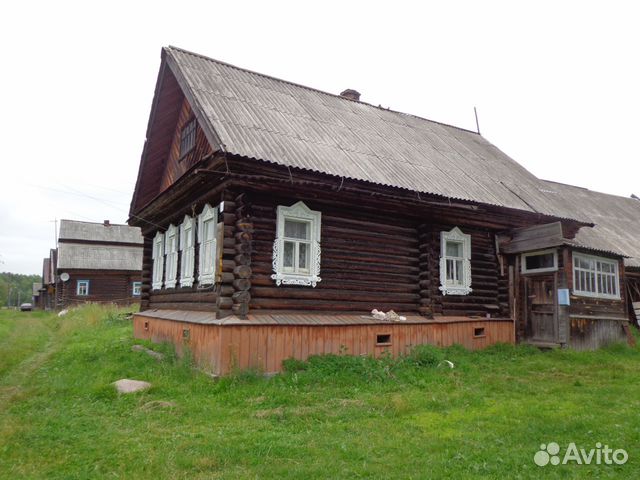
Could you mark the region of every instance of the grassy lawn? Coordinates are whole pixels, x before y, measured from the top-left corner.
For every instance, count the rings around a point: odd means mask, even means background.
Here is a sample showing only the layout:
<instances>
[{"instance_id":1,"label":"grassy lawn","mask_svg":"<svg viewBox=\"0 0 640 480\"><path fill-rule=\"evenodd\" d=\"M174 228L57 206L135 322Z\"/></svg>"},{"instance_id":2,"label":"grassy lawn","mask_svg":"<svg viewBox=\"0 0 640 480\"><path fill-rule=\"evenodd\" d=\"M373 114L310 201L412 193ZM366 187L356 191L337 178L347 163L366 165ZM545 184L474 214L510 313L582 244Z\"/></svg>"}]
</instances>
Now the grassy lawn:
<instances>
[{"instance_id":1,"label":"grassy lawn","mask_svg":"<svg viewBox=\"0 0 640 480\"><path fill-rule=\"evenodd\" d=\"M144 353L130 351L134 342L130 323L115 311L86 306L60 319L53 314L0 311L0 478L169 478L173 479L314 478L637 478L640 474L640 350L618 345L596 352L555 351L542 353L531 348L500 346L474 353L455 347L444 350L426 348L401 361L340 357L316 358L306 364L292 362L287 373L266 380L255 374L242 374L216 381L192 368L188 361L175 359L170 347L145 344L167 355L160 363ZM557 442L564 450L571 441L588 450L600 443L626 450L630 456L626 465L565 465L538 467L532 460L541 443ZM155 385L149 391L125 396L116 395L111 383L120 378L147 380ZM456 368L437 366L444 358L453 362Z\"/></svg>"}]
</instances>

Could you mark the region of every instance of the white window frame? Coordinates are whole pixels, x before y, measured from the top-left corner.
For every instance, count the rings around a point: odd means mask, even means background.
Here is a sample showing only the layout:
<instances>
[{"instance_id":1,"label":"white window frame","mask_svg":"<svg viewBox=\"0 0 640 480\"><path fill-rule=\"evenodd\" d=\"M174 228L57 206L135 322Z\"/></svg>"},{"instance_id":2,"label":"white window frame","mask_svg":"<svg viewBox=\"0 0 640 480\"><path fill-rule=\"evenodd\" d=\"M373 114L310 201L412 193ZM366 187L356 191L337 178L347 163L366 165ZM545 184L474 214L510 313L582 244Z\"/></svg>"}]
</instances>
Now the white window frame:
<instances>
[{"instance_id":1,"label":"white window frame","mask_svg":"<svg viewBox=\"0 0 640 480\"><path fill-rule=\"evenodd\" d=\"M153 242L152 257L153 261L152 284L152 290L159 290L163 287L164 265L164 235L162 232L158 231L155 236Z\"/></svg>"},{"instance_id":2,"label":"white window frame","mask_svg":"<svg viewBox=\"0 0 640 480\"><path fill-rule=\"evenodd\" d=\"M216 275L218 267L217 248L217 229L218 209L206 204L198 218L199 263L198 280L200 285L213 285L216 281ZM209 221L213 222L212 238L204 238L206 232L205 223ZM211 261L207 261L210 257Z\"/></svg>"},{"instance_id":3,"label":"white window frame","mask_svg":"<svg viewBox=\"0 0 640 480\"><path fill-rule=\"evenodd\" d=\"M178 229L175 225L171 224L165 233L165 279L164 284L165 288L176 288L178 274L177 270L178 260L179 234Z\"/></svg>"},{"instance_id":4,"label":"white window frame","mask_svg":"<svg viewBox=\"0 0 640 480\"><path fill-rule=\"evenodd\" d=\"M77 280L76 285L76 296L89 296L90 288L90 280ZM85 286L87 288L86 289L85 293L81 293L81 286Z\"/></svg>"},{"instance_id":5,"label":"white window frame","mask_svg":"<svg viewBox=\"0 0 640 480\"><path fill-rule=\"evenodd\" d=\"M540 273L557 271L558 267L558 254L557 250L553 249L548 249L539 251L523 253L521 256L521 273ZM527 269L526 264L526 258L534 256L550 254L553 253L554 263L553 267L548 267L532 269Z\"/></svg>"},{"instance_id":6,"label":"white window frame","mask_svg":"<svg viewBox=\"0 0 640 480\"><path fill-rule=\"evenodd\" d=\"M180 227L180 240L179 244L180 254L180 276L179 285L182 287L190 287L194 284L195 256L195 249L196 223L194 218L186 215Z\"/></svg>"},{"instance_id":7,"label":"white window frame","mask_svg":"<svg viewBox=\"0 0 640 480\"><path fill-rule=\"evenodd\" d=\"M619 264L618 260L581 253L573 252L572 257L573 285L573 294L586 297L621 300L620 291ZM607 272L599 272L597 266L598 262L609 264L614 266L614 282L616 294L614 295L598 292L598 275L612 275ZM582 271L594 273L594 282L595 292L580 290L576 290L576 275ZM595 266L594 270L588 270L576 267L575 263L576 259L581 259L587 261L593 261Z\"/></svg>"},{"instance_id":8,"label":"white window frame","mask_svg":"<svg viewBox=\"0 0 640 480\"><path fill-rule=\"evenodd\" d=\"M301 201L300 201L289 207L280 205L277 209L277 217L276 238L273 245L273 253L272 266L274 273L270 277L276 281L276 286L285 285L298 285L315 287L321 280L320 276L321 252L320 244L321 236L321 212L311 210ZM309 231L310 237L308 241L310 252L310 263L306 273L294 270L286 271L283 265L284 260L285 220L301 221L309 223Z\"/></svg>"},{"instance_id":9,"label":"white window frame","mask_svg":"<svg viewBox=\"0 0 640 480\"><path fill-rule=\"evenodd\" d=\"M142 282L140 281L136 281L132 282L132 296L138 297L136 296L141 296L141 292Z\"/></svg>"},{"instance_id":10,"label":"white window frame","mask_svg":"<svg viewBox=\"0 0 640 480\"><path fill-rule=\"evenodd\" d=\"M471 262L471 235L465 234L456 226L450 232L441 231L441 245L440 270L440 285L439 290L443 292L443 295L467 295L472 292L471 283L472 285ZM462 273L463 277L458 284L451 284L447 282L447 260L453 260L457 261L462 260ZM448 257L446 253L446 246L447 242L454 242L463 244L463 257Z\"/></svg>"}]
</instances>

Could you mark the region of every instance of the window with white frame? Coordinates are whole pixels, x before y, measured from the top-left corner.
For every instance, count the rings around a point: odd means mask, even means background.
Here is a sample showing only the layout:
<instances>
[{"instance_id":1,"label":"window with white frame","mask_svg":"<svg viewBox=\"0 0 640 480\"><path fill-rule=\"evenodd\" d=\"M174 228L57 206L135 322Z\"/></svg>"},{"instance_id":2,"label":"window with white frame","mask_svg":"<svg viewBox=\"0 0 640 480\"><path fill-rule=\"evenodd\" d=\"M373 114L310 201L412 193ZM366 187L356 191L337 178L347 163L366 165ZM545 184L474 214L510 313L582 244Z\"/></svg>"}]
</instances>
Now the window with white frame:
<instances>
[{"instance_id":1,"label":"window with white frame","mask_svg":"<svg viewBox=\"0 0 640 480\"><path fill-rule=\"evenodd\" d=\"M315 287L317 283L321 281L320 275L320 265L321 251L320 247L321 225L321 212L311 210L302 202L298 202L291 207L277 206L277 222L276 237L273 248L273 271L275 272L272 276L278 286L282 284L311 286Z\"/></svg>"},{"instance_id":2,"label":"window with white frame","mask_svg":"<svg viewBox=\"0 0 640 480\"><path fill-rule=\"evenodd\" d=\"M596 297L620 299L619 286L618 262L615 260L578 253L573 253L573 292L578 295Z\"/></svg>"},{"instance_id":3,"label":"window with white frame","mask_svg":"<svg viewBox=\"0 0 640 480\"><path fill-rule=\"evenodd\" d=\"M472 292L471 283L471 236L462 232L457 226L448 232L441 232L440 285L439 289L443 292L443 295L466 295Z\"/></svg>"},{"instance_id":4,"label":"window with white frame","mask_svg":"<svg viewBox=\"0 0 640 480\"><path fill-rule=\"evenodd\" d=\"M132 283L132 296L140 296L141 294L141 288L142 282L137 281Z\"/></svg>"},{"instance_id":5,"label":"window with white frame","mask_svg":"<svg viewBox=\"0 0 640 480\"><path fill-rule=\"evenodd\" d=\"M535 252L524 253L521 257L521 269L522 273L539 273L555 271L557 270L557 251L552 249L553 250L547 250Z\"/></svg>"},{"instance_id":6,"label":"window with white frame","mask_svg":"<svg viewBox=\"0 0 640 480\"><path fill-rule=\"evenodd\" d=\"M89 294L89 289L90 281L88 280L78 280L77 283L77 288L76 295L79 296L88 296Z\"/></svg>"},{"instance_id":7,"label":"window with white frame","mask_svg":"<svg viewBox=\"0 0 640 480\"><path fill-rule=\"evenodd\" d=\"M153 242L152 256L153 262L152 285L152 289L157 290L161 289L163 284L164 264L164 234L158 231L155 236Z\"/></svg>"},{"instance_id":8,"label":"window with white frame","mask_svg":"<svg viewBox=\"0 0 640 480\"><path fill-rule=\"evenodd\" d=\"M188 287L192 286L194 281L195 251L195 219L186 215L180 227L180 281L180 286L184 287Z\"/></svg>"},{"instance_id":9,"label":"window with white frame","mask_svg":"<svg viewBox=\"0 0 640 480\"><path fill-rule=\"evenodd\" d=\"M216 232L217 226L217 209L207 204L198 218L199 261L199 268L198 281L200 285L209 285L214 284L216 280L217 258Z\"/></svg>"},{"instance_id":10,"label":"window with white frame","mask_svg":"<svg viewBox=\"0 0 640 480\"><path fill-rule=\"evenodd\" d=\"M174 224L170 225L165 234L165 279L164 284L165 288L175 288L177 281L177 271L178 249L178 229Z\"/></svg>"}]
</instances>

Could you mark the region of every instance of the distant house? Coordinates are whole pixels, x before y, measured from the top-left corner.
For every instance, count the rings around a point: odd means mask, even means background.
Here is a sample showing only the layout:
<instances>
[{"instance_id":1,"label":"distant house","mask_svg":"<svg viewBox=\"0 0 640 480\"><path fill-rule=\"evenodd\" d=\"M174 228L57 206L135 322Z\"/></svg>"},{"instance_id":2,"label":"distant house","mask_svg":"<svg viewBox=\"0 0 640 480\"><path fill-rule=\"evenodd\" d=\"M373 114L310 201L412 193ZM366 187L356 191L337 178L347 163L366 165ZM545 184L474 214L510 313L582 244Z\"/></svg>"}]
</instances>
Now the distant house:
<instances>
[{"instance_id":1,"label":"distant house","mask_svg":"<svg viewBox=\"0 0 640 480\"><path fill-rule=\"evenodd\" d=\"M43 280L44 285L53 280L55 288L56 307L65 307L87 302L98 302L128 304L139 301L141 294L142 238L139 228L114 224L107 221L103 223L94 223L69 220L61 220L59 233L55 275Z\"/></svg>"},{"instance_id":2,"label":"distant house","mask_svg":"<svg viewBox=\"0 0 640 480\"><path fill-rule=\"evenodd\" d=\"M56 276L55 267L57 259L57 249L50 249L49 256L43 259L42 278L42 285L39 292L36 308L47 310L56 308Z\"/></svg>"},{"instance_id":3,"label":"distant house","mask_svg":"<svg viewBox=\"0 0 640 480\"><path fill-rule=\"evenodd\" d=\"M480 348L498 342L527 342L544 347L592 348L625 338L629 315L626 280L634 270L638 237L628 245L616 242L627 237L618 230L635 215L632 200L615 200L630 216L608 232L591 228L606 218L574 196L572 187L559 187L537 178L477 133L361 102L357 91L348 89L337 96L231 65L169 46L164 50L128 223L142 229L144 248L141 313L134 316L135 336L175 343L179 351L187 344L198 362L220 375L236 367L278 371L284 358L326 353L401 354L422 343ZM371 313L372 309L397 312L404 320Z\"/></svg>"},{"instance_id":4,"label":"distant house","mask_svg":"<svg viewBox=\"0 0 640 480\"><path fill-rule=\"evenodd\" d=\"M34 308L42 308L40 304L40 297L43 285L42 286L42 282L34 282L32 285L32 304Z\"/></svg>"}]
</instances>

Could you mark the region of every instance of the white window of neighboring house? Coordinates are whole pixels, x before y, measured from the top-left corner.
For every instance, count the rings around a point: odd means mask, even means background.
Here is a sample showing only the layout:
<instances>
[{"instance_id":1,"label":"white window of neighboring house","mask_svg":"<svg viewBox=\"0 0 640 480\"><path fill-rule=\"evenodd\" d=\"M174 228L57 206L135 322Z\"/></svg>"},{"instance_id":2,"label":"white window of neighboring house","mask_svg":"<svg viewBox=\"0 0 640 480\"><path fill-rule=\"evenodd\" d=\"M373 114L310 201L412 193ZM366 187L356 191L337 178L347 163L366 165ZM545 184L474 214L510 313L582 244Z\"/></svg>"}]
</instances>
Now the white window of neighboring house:
<instances>
[{"instance_id":1,"label":"white window of neighboring house","mask_svg":"<svg viewBox=\"0 0 640 480\"><path fill-rule=\"evenodd\" d=\"M271 277L275 280L277 285L285 284L310 286L314 287L322 280L319 276L320 272L321 251L320 247L321 229L321 212L310 210L303 202L299 202L290 207L278 206L277 211L277 224L276 237L273 248L273 269L274 273Z\"/></svg>"},{"instance_id":2,"label":"white window of neighboring house","mask_svg":"<svg viewBox=\"0 0 640 480\"><path fill-rule=\"evenodd\" d=\"M556 271L558 267L557 250L543 250L545 251L531 252L522 254L521 259L521 269L522 273L538 273Z\"/></svg>"},{"instance_id":3,"label":"white window of neighboring house","mask_svg":"<svg viewBox=\"0 0 640 480\"><path fill-rule=\"evenodd\" d=\"M161 289L163 284L164 264L164 234L160 232L157 232L154 238L153 243L152 257L153 261L152 289L157 290Z\"/></svg>"},{"instance_id":4,"label":"white window of neighboring house","mask_svg":"<svg viewBox=\"0 0 640 480\"><path fill-rule=\"evenodd\" d=\"M208 203L198 217L199 264L199 268L198 281L200 285L209 285L214 284L216 280L217 263L217 249L216 240L217 218L217 208L213 208Z\"/></svg>"},{"instance_id":5,"label":"white window of neighboring house","mask_svg":"<svg viewBox=\"0 0 640 480\"><path fill-rule=\"evenodd\" d=\"M185 287L189 287L193 285L194 281L195 253L195 219L186 215L180 227L180 286Z\"/></svg>"},{"instance_id":6,"label":"white window of neighboring house","mask_svg":"<svg viewBox=\"0 0 640 480\"><path fill-rule=\"evenodd\" d=\"M439 289L443 292L443 295L466 295L472 292L471 283L472 283L471 272L471 236L462 232L457 226L448 232L441 232L440 285Z\"/></svg>"},{"instance_id":7,"label":"white window of neighboring house","mask_svg":"<svg viewBox=\"0 0 640 480\"><path fill-rule=\"evenodd\" d=\"M589 255L578 253L573 253L573 290L574 294L584 296L615 299L620 299L619 285L618 262L615 260Z\"/></svg>"},{"instance_id":8,"label":"white window of neighboring house","mask_svg":"<svg viewBox=\"0 0 640 480\"><path fill-rule=\"evenodd\" d=\"M142 282L137 281L132 283L132 296L140 296L141 294L141 288Z\"/></svg>"},{"instance_id":9,"label":"white window of neighboring house","mask_svg":"<svg viewBox=\"0 0 640 480\"><path fill-rule=\"evenodd\" d=\"M165 234L165 279L164 284L165 288L175 288L177 281L178 242L179 239L178 234L178 229L175 225L171 224Z\"/></svg>"},{"instance_id":10,"label":"white window of neighboring house","mask_svg":"<svg viewBox=\"0 0 640 480\"><path fill-rule=\"evenodd\" d=\"M88 280L78 280L77 283L77 290L76 295L79 296L88 296L89 294L89 289L90 281Z\"/></svg>"}]
</instances>

